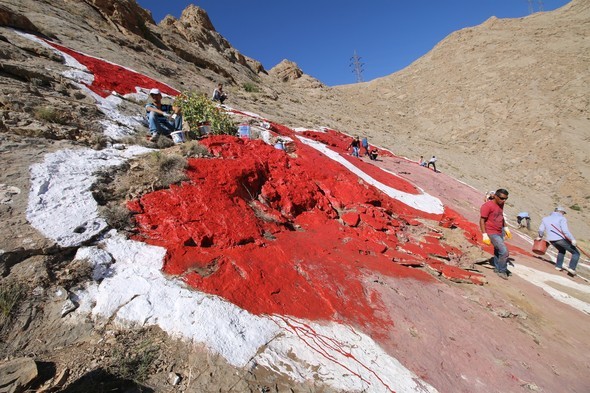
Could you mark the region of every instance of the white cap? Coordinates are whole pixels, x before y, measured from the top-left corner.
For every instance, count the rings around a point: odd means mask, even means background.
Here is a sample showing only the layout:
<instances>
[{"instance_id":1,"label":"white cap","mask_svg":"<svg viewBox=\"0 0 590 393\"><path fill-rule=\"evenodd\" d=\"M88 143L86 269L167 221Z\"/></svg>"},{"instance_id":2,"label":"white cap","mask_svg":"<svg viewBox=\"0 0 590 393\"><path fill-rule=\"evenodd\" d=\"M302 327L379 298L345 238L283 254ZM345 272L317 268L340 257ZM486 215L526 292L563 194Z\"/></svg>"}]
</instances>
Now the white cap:
<instances>
[{"instance_id":1,"label":"white cap","mask_svg":"<svg viewBox=\"0 0 590 393\"><path fill-rule=\"evenodd\" d=\"M564 207L560 205L556 207L555 210L557 212L563 212L565 214L566 212Z\"/></svg>"},{"instance_id":2,"label":"white cap","mask_svg":"<svg viewBox=\"0 0 590 393\"><path fill-rule=\"evenodd\" d=\"M152 95L157 95L161 94L160 90L156 88L153 88L151 89L149 94Z\"/></svg>"}]
</instances>

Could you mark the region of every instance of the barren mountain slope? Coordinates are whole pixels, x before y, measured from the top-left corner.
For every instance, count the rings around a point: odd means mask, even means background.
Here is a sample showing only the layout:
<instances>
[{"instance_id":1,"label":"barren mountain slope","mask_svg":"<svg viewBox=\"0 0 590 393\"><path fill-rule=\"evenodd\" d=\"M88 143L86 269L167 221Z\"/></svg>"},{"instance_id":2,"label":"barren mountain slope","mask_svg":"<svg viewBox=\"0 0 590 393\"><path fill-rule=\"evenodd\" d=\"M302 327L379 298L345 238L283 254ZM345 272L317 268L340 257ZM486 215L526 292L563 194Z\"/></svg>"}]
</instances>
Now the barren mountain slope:
<instances>
[{"instance_id":1,"label":"barren mountain slope","mask_svg":"<svg viewBox=\"0 0 590 393\"><path fill-rule=\"evenodd\" d=\"M590 234L590 102L588 94L590 88L590 2L576 0L561 9L547 13L538 13L525 18L504 20L492 18L479 26L458 31L445 39L429 53L402 71L367 83L336 87L345 96L338 103L339 113L348 113L360 133L367 132L376 143L391 147L396 152L417 159L421 155L436 155L443 170L482 190L504 187L512 191L508 213L513 217L521 210L531 211L535 222L550 210L554 203L580 207L581 211L570 211L570 221L580 237L588 238Z\"/></svg>"},{"instance_id":2,"label":"barren mountain slope","mask_svg":"<svg viewBox=\"0 0 590 393\"><path fill-rule=\"evenodd\" d=\"M75 50L94 55L136 70L166 83L181 91L189 89L208 93L218 81L238 86L246 82L256 82L259 78L257 74L266 72L258 61L245 57L232 47L214 28L205 11L195 6L189 6L178 20L168 15L159 25L155 24L149 12L139 7L134 0L111 0L65 1L52 2L46 1L23 1L7 0L3 2L5 8L3 14L10 15L4 25L45 35ZM29 20L29 24L22 23L22 19Z\"/></svg>"}]
</instances>

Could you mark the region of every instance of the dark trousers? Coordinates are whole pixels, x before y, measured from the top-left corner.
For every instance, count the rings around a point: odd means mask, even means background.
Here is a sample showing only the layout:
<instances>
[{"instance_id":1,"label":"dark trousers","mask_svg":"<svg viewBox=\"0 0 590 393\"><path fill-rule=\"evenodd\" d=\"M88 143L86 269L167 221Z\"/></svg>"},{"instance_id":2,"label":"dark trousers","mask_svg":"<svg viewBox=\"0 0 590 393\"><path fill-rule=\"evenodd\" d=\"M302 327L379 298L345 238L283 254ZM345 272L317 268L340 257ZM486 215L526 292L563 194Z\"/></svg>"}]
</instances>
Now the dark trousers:
<instances>
[{"instance_id":1,"label":"dark trousers","mask_svg":"<svg viewBox=\"0 0 590 393\"><path fill-rule=\"evenodd\" d=\"M559 240L550 242L558 251L556 262L556 267L561 268L563 267L563 263L566 251L571 252L572 256L569 263L569 269L575 270L577 266L580 257L580 253L576 247L571 244L568 240L563 239Z\"/></svg>"}]
</instances>

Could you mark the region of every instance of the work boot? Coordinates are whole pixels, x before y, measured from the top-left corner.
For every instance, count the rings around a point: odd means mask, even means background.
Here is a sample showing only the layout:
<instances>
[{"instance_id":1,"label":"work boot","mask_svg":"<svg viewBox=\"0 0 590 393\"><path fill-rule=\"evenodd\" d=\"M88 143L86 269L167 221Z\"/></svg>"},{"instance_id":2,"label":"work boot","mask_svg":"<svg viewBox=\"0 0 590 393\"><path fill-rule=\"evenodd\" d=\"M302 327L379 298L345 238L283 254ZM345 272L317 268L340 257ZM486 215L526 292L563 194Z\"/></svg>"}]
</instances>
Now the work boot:
<instances>
[{"instance_id":1,"label":"work boot","mask_svg":"<svg viewBox=\"0 0 590 393\"><path fill-rule=\"evenodd\" d=\"M575 270L572 269L568 267L566 267L563 269L567 271L569 275L576 276L576 274Z\"/></svg>"}]
</instances>

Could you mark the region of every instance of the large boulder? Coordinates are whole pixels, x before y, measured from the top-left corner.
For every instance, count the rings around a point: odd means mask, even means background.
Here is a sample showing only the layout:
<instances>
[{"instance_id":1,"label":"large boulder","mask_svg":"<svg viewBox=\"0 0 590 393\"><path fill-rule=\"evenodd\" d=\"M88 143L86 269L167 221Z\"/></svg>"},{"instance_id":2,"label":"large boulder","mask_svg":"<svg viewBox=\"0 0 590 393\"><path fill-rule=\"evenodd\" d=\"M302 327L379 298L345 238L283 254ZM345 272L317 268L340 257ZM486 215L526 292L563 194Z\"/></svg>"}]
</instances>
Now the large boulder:
<instances>
[{"instance_id":1,"label":"large boulder","mask_svg":"<svg viewBox=\"0 0 590 393\"><path fill-rule=\"evenodd\" d=\"M37 366L34 360L30 358L18 358L0 364L0 393L16 393L25 392L30 385L38 376L38 371Z\"/></svg>"}]
</instances>

